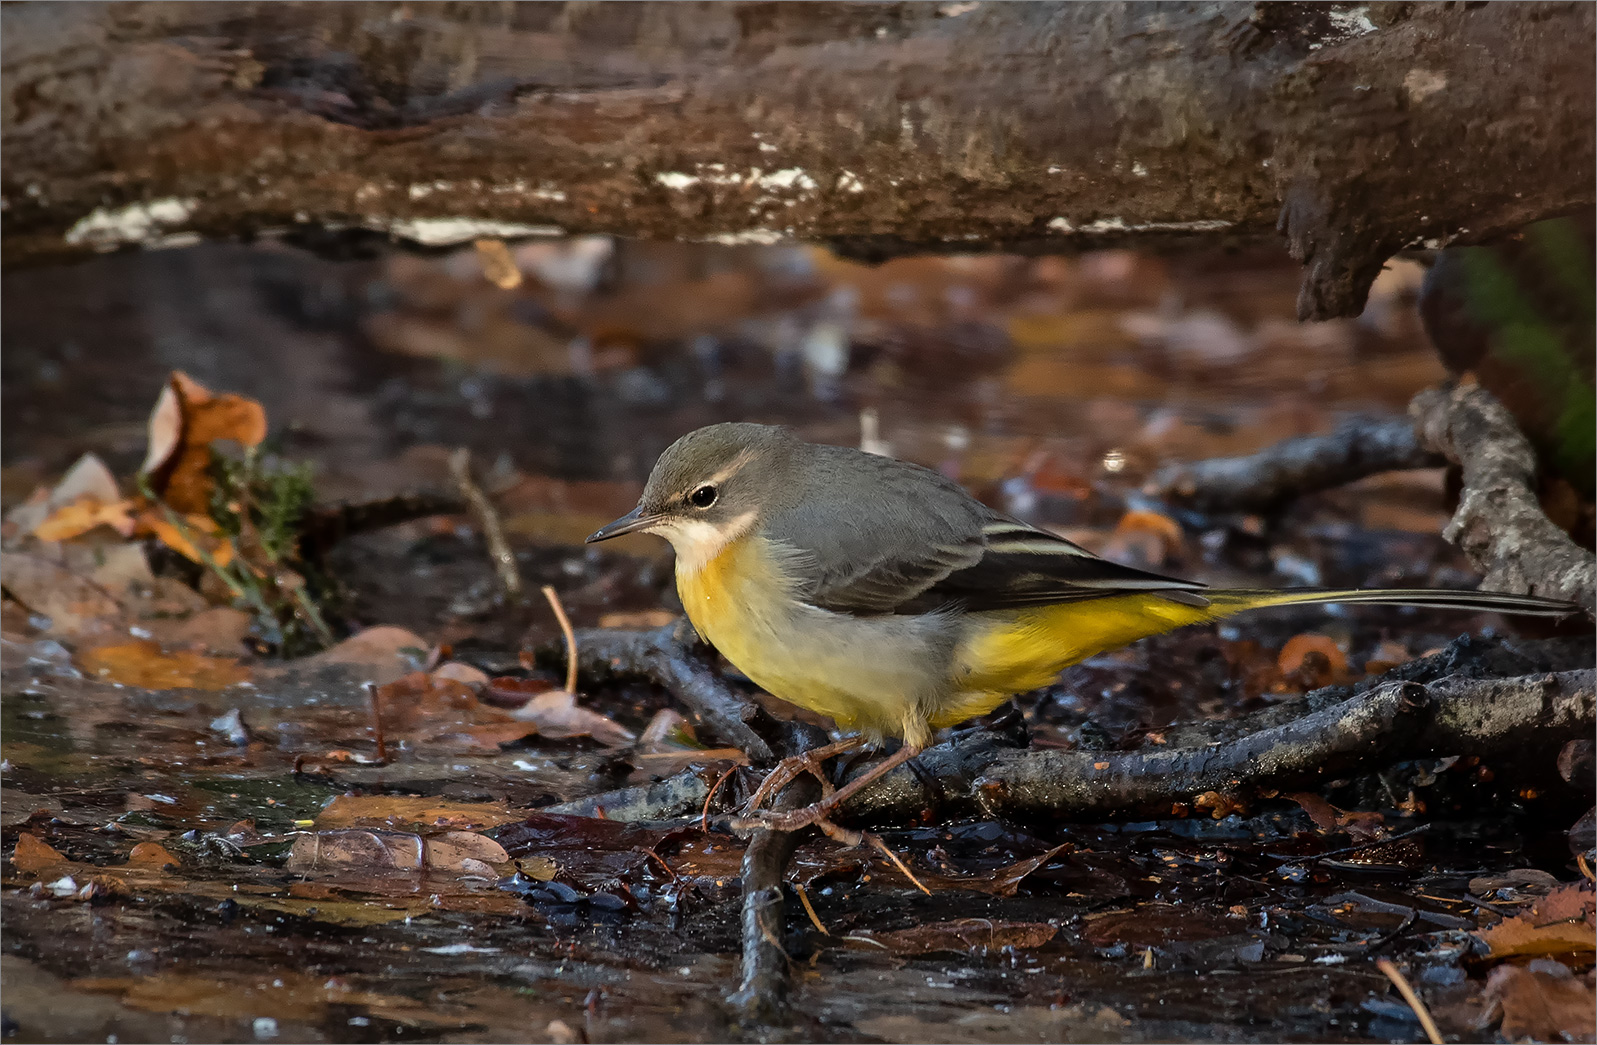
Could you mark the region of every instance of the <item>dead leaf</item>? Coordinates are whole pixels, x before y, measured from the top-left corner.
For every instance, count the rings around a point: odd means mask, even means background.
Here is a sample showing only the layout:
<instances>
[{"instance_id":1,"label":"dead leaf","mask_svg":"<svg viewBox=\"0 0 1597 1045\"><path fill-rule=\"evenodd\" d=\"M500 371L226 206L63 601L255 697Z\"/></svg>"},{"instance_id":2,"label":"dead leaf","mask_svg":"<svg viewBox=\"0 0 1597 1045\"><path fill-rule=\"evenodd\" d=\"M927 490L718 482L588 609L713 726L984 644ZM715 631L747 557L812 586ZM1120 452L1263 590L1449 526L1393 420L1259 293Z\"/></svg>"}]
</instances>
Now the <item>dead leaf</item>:
<instances>
[{"instance_id":1,"label":"dead leaf","mask_svg":"<svg viewBox=\"0 0 1597 1045\"><path fill-rule=\"evenodd\" d=\"M152 507L142 512L136 521L138 533L152 535L167 547L198 564L206 565L207 556L217 567L224 567L230 564L236 556L236 550L230 539L223 534L215 521L203 514L195 513L179 516L176 523L158 508Z\"/></svg>"},{"instance_id":2,"label":"dead leaf","mask_svg":"<svg viewBox=\"0 0 1597 1045\"><path fill-rule=\"evenodd\" d=\"M395 681L414 669L417 657L424 656L430 644L407 629L390 626L375 626L364 630L318 654L292 663L287 670L320 669L337 666L348 667L363 679L381 685Z\"/></svg>"},{"instance_id":3,"label":"dead leaf","mask_svg":"<svg viewBox=\"0 0 1597 1045\"><path fill-rule=\"evenodd\" d=\"M693 728L686 718L674 709L664 708L657 711L638 738L638 749L645 753L676 753L685 750L698 750Z\"/></svg>"},{"instance_id":4,"label":"dead leaf","mask_svg":"<svg viewBox=\"0 0 1597 1045\"><path fill-rule=\"evenodd\" d=\"M425 867L441 871L476 870L467 865L468 860L492 866L508 863L510 858L498 843L484 835L462 831L449 831L433 838L406 832L344 829L301 834L296 839L284 869L292 872L345 868L416 870Z\"/></svg>"},{"instance_id":5,"label":"dead leaf","mask_svg":"<svg viewBox=\"0 0 1597 1045\"><path fill-rule=\"evenodd\" d=\"M1573 953L1590 954L1597 950L1597 914L1591 884L1585 881L1562 886L1536 901L1527 913L1508 918L1475 934L1489 946L1491 957L1530 956Z\"/></svg>"},{"instance_id":6,"label":"dead leaf","mask_svg":"<svg viewBox=\"0 0 1597 1045\"><path fill-rule=\"evenodd\" d=\"M603 628L647 630L668 625L677 619L677 614L660 608L633 612L614 612L602 614L599 619L599 626Z\"/></svg>"},{"instance_id":7,"label":"dead leaf","mask_svg":"<svg viewBox=\"0 0 1597 1045\"><path fill-rule=\"evenodd\" d=\"M96 647L80 653L78 659L81 668L91 676L145 689L165 689L186 688L215 691L250 680L252 672L230 657L213 657L187 650L166 653L156 641L140 639L121 644Z\"/></svg>"},{"instance_id":8,"label":"dead leaf","mask_svg":"<svg viewBox=\"0 0 1597 1045\"><path fill-rule=\"evenodd\" d=\"M121 614L121 606L99 586L40 556L22 553L0 553L0 576L7 591L27 608L50 619L49 634L75 638L85 637L108 632Z\"/></svg>"},{"instance_id":9,"label":"dead leaf","mask_svg":"<svg viewBox=\"0 0 1597 1045\"><path fill-rule=\"evenodd\" d=\"M1278 671L1290 681L1309 689L1345 682L1350 678L1346 655L1334 640L1324 635L1305 633L1293 637L1284 645L1277 658Z\"/></svg>"},{"instance_id":10,"label":"dead leaf","mask_svg":"<svg viewBox=\"0 0 1597 1045\"><path fill-rule=\"evenodd\" d=\"M1179 524L1167 516L1149 510L1132 510L1124 514L1106 543L1099 550L1099 554L1112 560L1140 566L1157 567L1182 558L1184 554L1184 540Z\"/></svg>"},{"instance_id":11,"label":"dead leaf","mask_svg":"<svg viewBox=\"0 0 1597 1045\"><path fill-rule=\"evenodd\" d=\"M479 668L457 661L452 661L440 665L431 672L434 679L449 679L463 684L480 695L489 683L489 676Z\"/></svg>"},{"instance_id":12,"label":"dead leaf","mask_svg":"<svg viewBox=\"0 0 1597 1045\"><path fill-rule=\"evenodd\" d=\"M168 506L181 513L206 513L213 484L210 472L212 442L227 440L248 448L259 445L268 433L264 409L256 400L230 393L218 395L180 371L174 371L149 420L149 446L144 471L151 476L152 485ZM172 422L175 402L176 425Z\"/></svg>"},{"instance_id":13,"label":"dead leaf","mask_svg":"<svg viewBox=\"0 0 1597 1045\"><path fill-rule=\"evenodd\" d=\"M91 497L85 497L54 511L32 529L33 535L41 540L55 542L68 540L85 534L101 526L106 526L124 537L131 537L135 529L135 521L132 514L133 502L128 500L103 502Z\"/></svg>"},{"instance_id":14,"label":"dead leaf","mask_svg":"<svg viewBox=\"0 0 1597 1045\"><path fill-rule=\"evenodd\" d=\"M1500 1034L1509 1041L1565 1041L1590 1042L1597 1038L1597 1001L1591 987L1558 963L1542 961L1532 963L1535 969L1503 964L1493 970L1487 980L1486 998L1500 1005L1502 1016Z\"/></svg>"},{"instance_id":15,"label":"dead leaf","mask_svg":"<svg viewBox=\"0 0 1597 1045\"><path fill-rule=\"evenodd\" d=\"M540 735L553 739L587 736L606 746L621 746L632 742L636 737L631 731L605 716L576 705L576 695L563 690L554 690L536 696L524 706L509 713L515 718L535 724Z\"/></svg>"},{"instance_id":16,"label":"dead leaf","mask_svg":"<svg viewBox=\"0 0 1597 1045\"><path fill-rule=\"evenodd\" d=\"M146 841L135 845L129 854L128 864L138 866L148 866L160 869L170 865L180 865L180 860L158 843Z\"/></svg>"},{"instance_id":17,"label":"dead leaf","mask_svg":"<svg viewBox=\"0 0 1597 1045\"><path fill-rule=\"evenodd\" d=\"M523 816L511 813L499 804L453 802L446 799L396 795L339 795L315 817L317 827L323 830L346 827L369 826L402 827L416 825L432 827L446 826L454 828L493 827L522 820Z\"/></svg>"},{"instance_id":18,"label":"dead leaf","mask_svg":"<svg viewBox=\"0 0 1597 1045\"><path fill-rule=\"evenodd\" d=\"M30 833L19 834L16 848L11 858L12 865L18 872L32 874L70 861L62 854L51 846Z\"/></svg>"},{"instance_id":19,"label":"dead leaf","mask_svg":"<svg viewBox=\"0 0 1597 1045\"><path fill-rule=\"evenodd\" d=\"M1298 804L1321 831L1332 831L1337 827L1339 810L1319 795L1307 792L1286 794L1282 796Z\"/></svg>"},{"instance_id":20,"label":"dead leaf","mask_svg":"<svg viewBox=\"0 0 1597 1045\"><path fill-rule=\"evenodd\" d=\"M943 951L960 953L997 951L1005 948L1028 949L1039 947L1053 939L1059 928L1046 923L1005 921L972 918L924 925L904 930L880 932L868 931L855 932L842 939L866 949L884 950L901 955L918 955Z\"/></svg>"},{"instance_id":21,"label":"dead leaf","mask_svg":"<svg viewBox=\"0 0 1597 1045\"><path fill-rule=\"evenodd\" d=\"M1011 897L1015 895L1021 882L1032 873L1051 862L1059 854L1075 847L1067 842L1053 848L1038 856L1019 861L1001 869L982 879L972 879L967 888L1002 897Z\"/></svg>"},{"instance_id":22,"label":"dead leaf","mask_svg":"<svg viewBox=\"0 0 1597 1045\"><path fill-rule=\"evenodd\" d=\"M244 638L248 635L252 619L249 613L235 608L218 606L206 609L182 620L160 619L147 621L144 626L166 648L197 648L216 653L227 653L239 650Z\"/></svg>"},{"instance_id":23,"label":"dead leaf","mask_svg":"<svg viewBox=\"0 0 1597 1045\"><path fill-rule=\"evenodd\" d=\"M484 277L490 282L504 290L510 290L520 286L523 280L522 272L502 239L476 239L474 245Z\"/></svg>"}]
</instances>

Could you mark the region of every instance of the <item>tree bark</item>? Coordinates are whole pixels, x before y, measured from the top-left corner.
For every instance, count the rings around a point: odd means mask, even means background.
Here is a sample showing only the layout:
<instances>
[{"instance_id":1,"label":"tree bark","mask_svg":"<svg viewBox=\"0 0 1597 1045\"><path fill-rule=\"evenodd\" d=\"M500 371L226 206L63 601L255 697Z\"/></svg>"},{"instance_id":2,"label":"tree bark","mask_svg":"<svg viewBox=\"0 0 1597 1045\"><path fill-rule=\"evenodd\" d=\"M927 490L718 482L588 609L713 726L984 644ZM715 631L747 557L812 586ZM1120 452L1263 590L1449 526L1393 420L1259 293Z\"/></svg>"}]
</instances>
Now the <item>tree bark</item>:
<instances>
[{"instance_id":1,"label":"tree bark","mask_svg":"<svg viewBox=\"0 0 1597 1045\"><path fill-rule=\"evenodd\" d=\"M1299 312L1313 318L1357 313L1383 260L1402 247L1479 241L1594 202L1594 9L1586 4L1119 4L575 3L469 4L153 3L4 5L3 232L6 263L59 259L97 249L279 231L364 230L434 246L488 236L599 232L728 242L823 241L869 256L927 249L1053 251L1135 242L1163 248L1175 237L1211 244L1283 233L1306 269Z\"/></svg>"}]
</instances>

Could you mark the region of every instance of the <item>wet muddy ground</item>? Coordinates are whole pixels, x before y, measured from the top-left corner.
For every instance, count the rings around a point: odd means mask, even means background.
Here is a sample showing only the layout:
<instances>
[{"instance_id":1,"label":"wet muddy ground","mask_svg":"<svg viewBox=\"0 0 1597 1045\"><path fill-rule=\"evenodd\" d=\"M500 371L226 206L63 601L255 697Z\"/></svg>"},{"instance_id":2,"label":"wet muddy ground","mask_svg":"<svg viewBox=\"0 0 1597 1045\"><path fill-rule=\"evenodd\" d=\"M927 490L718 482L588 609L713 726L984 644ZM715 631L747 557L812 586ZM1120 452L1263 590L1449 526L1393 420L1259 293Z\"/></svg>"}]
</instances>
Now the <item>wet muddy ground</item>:
<instances>
[{"instance_id":1,"label":"wet muddy ground","mask_svg":"<svg viewBox=\"0 0 1597 1045\"><path fill-rule=\"evenodd\" d=\"M3 626L4 1035L36 1041L693 1041L768 1038L852 1041L1423 1041L1420 1023L1375 962L1389 958L1418 990L1449 1040L1513 1040L1526 1006L1564 1014L1590 996L1592 894L1568 832L1592 800L1545 767L1494 766L1466 756L1407 763L1305 792L1141 823L920 824L881 832L931 892L918 892L881 853L814 838L795 859L782 946L793 964L795 1027L743 1027L723 1001L739 981L741 840L692 820L634 825L547 812L548 807L697 767L712 780L744 759L723 738L670 717L671 695L649 681L583 680L578 721L515 717L505 692L558 692L560 630L542 599L507 605L472 515L432 516L350 537L330 553L328 616L339 636L377 625L403 630L338 657L283 661L264 637L208 613L198 572L151 545L150 565L194 593L126 601L117 627L161 648L131 667L33 606L7 598ZM587 550L579 538L632 506L654 456L681 432L719 419L782 421L815 440L871 445L947 471L985 499L1117 559L1221 584L1473 587L1476 577L1439 535L1448 509L1441 470L1380 476L1265 516L1176 513L1140 492L1158 464L1245 452L1358 415L1391 416L1443 374L1413 312L1418 269L1394 266L1360 320L1301 327L1291 320L1297 271L1274 256L905 259L872 269L801 248L723 248L581 241L519 248L526 284L509 291L490 285L474 252L327 259L274 243L127 254L4 276L4 504L10 511L92 450L127 489L146 452L146 420L171 370L263 404L274 456L313 463L321 499L351 502L449 486L448 452L468 446L492 488L528 590L551 585L578 627L659 625L678 611L667 549L645 537ZM1168 636L1086 662L991 718L1036 745L1114 751L1177 723L1238 716L1431 654L1464 633L1510 643L1590 631L1483 615L1372 608L1268 613ZM453 661L509 683L472 693L413 673L446 646ZM101 532L61 559L82 573L126 542ZM221 680L167 660L179 649L231 665ZM1506 953L1521 974L1487 986Z\"/></svg>"}]
</instances>

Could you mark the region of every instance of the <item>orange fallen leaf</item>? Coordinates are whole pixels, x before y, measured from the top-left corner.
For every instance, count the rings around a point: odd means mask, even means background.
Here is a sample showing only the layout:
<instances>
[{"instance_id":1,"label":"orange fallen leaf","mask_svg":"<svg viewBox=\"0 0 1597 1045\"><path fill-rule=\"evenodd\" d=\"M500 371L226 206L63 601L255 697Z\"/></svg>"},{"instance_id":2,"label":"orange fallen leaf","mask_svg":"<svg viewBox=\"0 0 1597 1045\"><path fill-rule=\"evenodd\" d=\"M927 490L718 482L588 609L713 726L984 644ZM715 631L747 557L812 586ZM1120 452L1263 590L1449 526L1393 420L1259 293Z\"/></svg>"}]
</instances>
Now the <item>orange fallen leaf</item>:
<instances>
[{"instance_id":1,"label":"orange fallen leaf","mask_svg":"<svg viewBox=\"0 0 1597 1045\"><path fill-rule=\"evenodd\" d=\"M1293 637L1284 645L1277 658L1277 668L1283 676L1296 676L1297 681L1310 688L1346 681L1349 675L1346 655L1334 639L1324 635L1305 633Z\"/></svg>"},{"instance_id":2,"label":"orange fallen leaf","mask_svg":"<svg viewBox=\"0 0 1597 1045\"><path fill-rule=\"evenodd\" d=\"M158 843L146 841L135 845L129 854L128 861L130 865L163 868L169 865L180 865L180 860Z\"/></svg>"},{"instance_id":3,"label":"orange fallen leaf","mask_svg":"<svg viewBox=\"0 0 1597 1045\"><path fill-rule=\"evenodd\" d=\"M126 643L96 647L79 654L79 664L88 674L127 685L148 689L188 688L206 690L218 690L249 680L252 672L229 657L211 657L191 651L164 652L159 644L151 640L136 640Z\"/></svg>"},{"instance_id":4,"label":"orange fallen leaf","mask_svg":"<svg viewBox=\"0 0 1597 1045\"><path fill-rule=\"evenodd\" d=\"M1475 934L1488 945L1492 957L1533 956L1569 953L1597 953L1597 912L1590 883L1584 881L1559 887L1535 902L1525 914L1507 918Z\"/></svg>"},{"instance_id":5,"label":"orange fallen leaf","mask_svg":"<svg viewBox=\"0 0 1597 1045\"><path fill-rule=\"evenodd\" d=\"M678 615L662 608L632 612L614 612L601 615L599 619L599 627L604 628L631 629L647 629L656 628L672 623Z\"/></svg>"},{"instance_id":6,"label":"orange fallen leaf","mask_svg":"<svg viewBox=\"0 0 1597 1045\"><path fill-rule=\"evenodd\" d=\"M93 497L85 497L55 510L33 529L33 535L44 541L64 541L83 535L103 525L126 537L132 537L136 525L132 514L133 502L125 499L106 504Z\"/></svg>"},{"instance_id":7,"label":"orange fallen leaf","mask_svg":"<svg viewBox=\"0 0 1597 1045\"><path fill-rule=\"evenodd\" d=\"M137 532L151 534L169 548L196 563L204 565L207 554L218 567L224 567L231 563L235 555L235 549L230 539L223 535L215 522L205 515L191 514L181 517L181 526L168 519L158 508L148 508L136 520Z\"/></svg>"},{"instance_id":8,"label":"orange fallen leaf","mask_svg":"<svg viewBox=\"0 0 1597 1045\"><path fill-rule=\"evenodd\" d=\"M489 865L509 863L509 856L499 844L487 836L465 831L449 831L434 837L391 831L345 829L303 834L297 837L284 869L293 872L338 868L391 869L414 870L425 867L442 871L477 870L465 862L472 860Z\"/></svg>"},{"instance_id":9,"label":"orange fallen leaf","mask_svg":"<svg viewBox=\"0 0 1597 1045\"><path fill-rule=\"evenodd\" d=\"M51 846L30 833L19 834L16 848L11 858L12 865L19 872L32 874L47 868L70 862L65 856Z\"/></svg>"},{"instance_id":10,"label":"orange fallen leaf","mask_svg":"<svg viewBox=\"0 0 1597 1045\"><path fill-rule=\"evenodd\" d=\"M262 443L268 431L264 409L258 401L230 393L218 395L180 371L174 371L149 420L149 446L143 471L151 476L151 484L169 506L181 513L202 513L207 510L213 482L210 472L212 442L228 440L250 448Z\"/></svg>"}]
</instances>

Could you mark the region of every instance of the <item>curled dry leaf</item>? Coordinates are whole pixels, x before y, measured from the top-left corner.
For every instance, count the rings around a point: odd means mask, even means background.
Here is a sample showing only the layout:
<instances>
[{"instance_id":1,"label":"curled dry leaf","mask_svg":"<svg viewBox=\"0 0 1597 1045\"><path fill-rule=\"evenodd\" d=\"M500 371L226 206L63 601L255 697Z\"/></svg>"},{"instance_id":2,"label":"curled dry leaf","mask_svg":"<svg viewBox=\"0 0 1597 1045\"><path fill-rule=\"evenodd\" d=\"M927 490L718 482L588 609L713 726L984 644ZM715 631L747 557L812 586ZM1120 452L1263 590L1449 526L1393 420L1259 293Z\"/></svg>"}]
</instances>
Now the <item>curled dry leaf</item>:
<instances>
[{"instance_id":1,"label":"curled dry leaf","mask_svg":"<svg viewBox=\"0 0 1597 1045\"><path fill-rule=\"evenodd\" d=\"M290 666L290 670L318 670L331 667L346 667L363 679L382 685L396 680L413 670L417 657L423 654L430 644L407 629L391 626L375 626L364 630L311 657L300 660Z\"/></svg>"},{"instance_id":2,"label":"curled dry leaf","mask_svg":"<svg viewBox=\"0 0 1597 1045\"><path fill-rule=\"evenodd\" d=\"M1281 674L1307 688L1317 688L1327 685L1346 682L1349 678L1347 657L1335 640L1323 635L1306 633L1292 637L1283 647L1277 659L1277 667Z\"/></svg>"},{"instance_id":3,"label":"curled dry leaf","mask_svg":"<svg viewBox=\"0 0 1597 1045\"><path fill-rule=\"evenodd\" d=\"M474 692L480 694L484 691L490 681L488 675L480 669L468 664L456 661L451 661L441 665L431 672L433 679L447 679L464 684Z\"/></svg>"},{"instance_id":4,"label":"curled dry leaf","mask_svg":"<svg viewBox=\"0 0 1597 1045\"><path fill-rule=\"evenodd\" d=\"M621 746L632 742L636 737L631 731L605 716L578 706L575 694L562 690L553 690L536 696L522 707L510 713L514 718L535 724L540 735L554 739L587 736L606 746Z\"/></svg>"},{"instance_id":5,"label":"curled dry leaf","mask_svg":"<svg viewBox=\"0 0 1597 1045\"><path fill-rule=\"evenodd\" d=\"M212 657L188 650L166 653L156 641L141 639L119 644L96 647L82 652L78 658L80 666L87 674L131 686L147 689L165 689L186 688L215 691L250 680L251 670L230 657Z\"/></svg>"},{"instance_id":6,"label":"curled dry leaf","mask_svg":"<svg viewBox=\"0 0 1597 1045\"><path fill-rule=\"evenodd\" d=\"M255 447L265 439L267 427L264 409L258 401L232 393L217 395L182 372L174 371L149 420L149 447L142 471L150 476L155 490L170 507L181 513L206 513L213 484L210 474L210 445L217 441L233 441L245 447Z\"/></svg>"},{"instance_id":7,"label":"curled dry leaf","mask_svg":"<svg viewBox=\"0 0 1597 1045\"><path fill-rule=\"evenodd\" d=\"M499 288L506 290L514 289L522 284L523 278L521 271L504 241L499 239L478 239L473 243L485 278Z\"/></svg>"}]
</instances>

